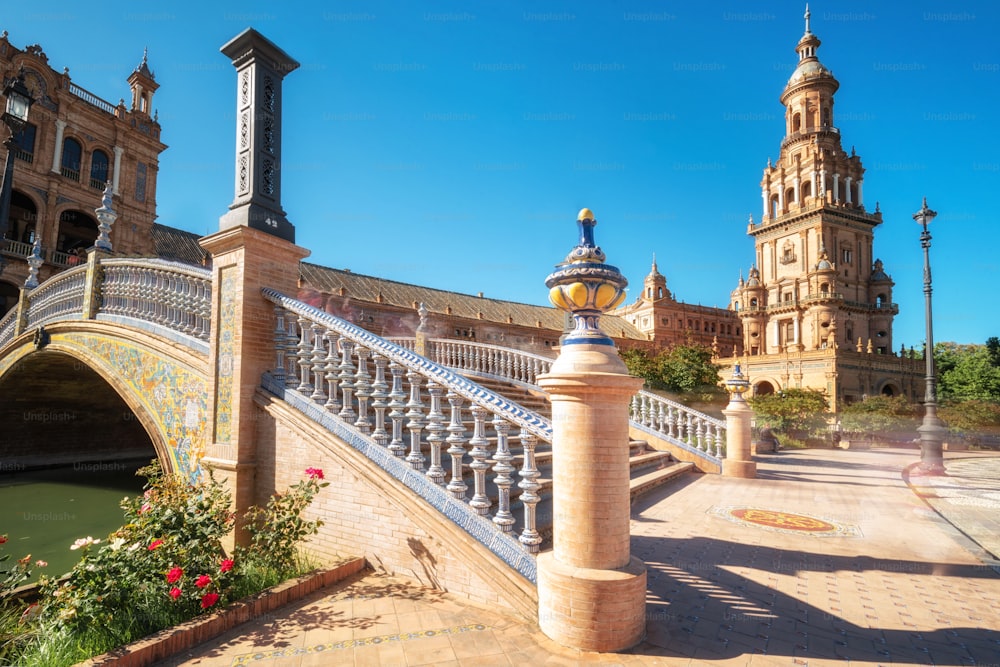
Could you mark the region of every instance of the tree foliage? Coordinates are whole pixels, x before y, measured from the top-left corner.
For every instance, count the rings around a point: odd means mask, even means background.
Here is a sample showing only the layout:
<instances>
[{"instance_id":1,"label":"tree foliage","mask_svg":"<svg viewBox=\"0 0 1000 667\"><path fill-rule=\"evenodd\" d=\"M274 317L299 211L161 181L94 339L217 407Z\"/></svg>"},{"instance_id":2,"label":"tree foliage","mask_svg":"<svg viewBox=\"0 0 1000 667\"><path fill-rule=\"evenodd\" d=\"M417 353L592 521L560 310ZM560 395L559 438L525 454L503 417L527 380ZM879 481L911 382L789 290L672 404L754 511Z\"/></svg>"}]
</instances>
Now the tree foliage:
<instances>
[{"instance_id":1,"label":"tree foliage","mask_svg":"<svg viewBox=\"0 0 1000 667\"><path fill-rule=\"evenodd\" d=\"M941 399L991 401L1000 402L1000 340L992 336L984 345L965 345L948 342L935 344L935 363L938 382L938 394Z\"/></svg>"},{"instance_id":2,"label":"tree foliage","mask_svg":"<svg viewBox=\"0 0 1000 667\"><path fill-rule=\"evenodd\" d=\"M719 367L712 363L712 351L703 345L680 344L653 354L641 349L630 349L621 351L621 356L631 374L643 378L646 382L648 388L684 393L717 389L720 381Z\"/></svg>"},{"instance_id":3,"label":"tree foliage","mask_svg":"<svg viewBox=\"0 0 1000 667\"><path fill-rule=\"evenodd\" d=\"M756 396L748 400L754 411L756 424L760 428L767 428L783 433L793 430L814 431L824 427L828 414L829 406L824 392L813 389L791 388L778 393Z\"/></svg>"}]
</instances>

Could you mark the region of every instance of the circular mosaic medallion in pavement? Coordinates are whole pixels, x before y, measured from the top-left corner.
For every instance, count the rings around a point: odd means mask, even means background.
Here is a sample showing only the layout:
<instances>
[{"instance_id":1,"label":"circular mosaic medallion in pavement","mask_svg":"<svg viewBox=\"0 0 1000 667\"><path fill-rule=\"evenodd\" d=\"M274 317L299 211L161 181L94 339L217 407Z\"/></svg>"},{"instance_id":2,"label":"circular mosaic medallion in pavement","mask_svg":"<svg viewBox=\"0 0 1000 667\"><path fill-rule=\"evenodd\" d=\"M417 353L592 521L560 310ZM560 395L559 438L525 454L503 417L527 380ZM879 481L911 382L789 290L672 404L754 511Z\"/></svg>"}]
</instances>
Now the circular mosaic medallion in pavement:
<instances>
[{"instance_id":1,"label":"circular mosaic medallion in pavement","mask_svg":"<svg viewBox=\"0 0 1000 667\"><path fill-rule=\"evenodd\" d=\"M824 537L857 537L862 535L859 527L825 518L796 514L783 511L749 507L727 506L716 506L709 510L710 514L739 524L752 526L775 532L810 535Z\"/></svg>"}]
</instances>

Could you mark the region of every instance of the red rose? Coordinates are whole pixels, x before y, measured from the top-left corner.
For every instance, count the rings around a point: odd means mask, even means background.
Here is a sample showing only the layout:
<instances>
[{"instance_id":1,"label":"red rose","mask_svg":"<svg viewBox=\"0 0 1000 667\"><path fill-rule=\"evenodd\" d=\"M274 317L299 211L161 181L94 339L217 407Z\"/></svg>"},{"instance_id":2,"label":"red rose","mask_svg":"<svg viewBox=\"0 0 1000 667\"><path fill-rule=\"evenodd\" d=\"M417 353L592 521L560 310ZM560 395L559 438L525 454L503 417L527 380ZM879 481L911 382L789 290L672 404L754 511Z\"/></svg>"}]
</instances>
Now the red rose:
<instances>
[{"instance_id":1,"label":"red rose","mask_svg":"<svg viewBox=\"0 0 1000 667\"><path fill-rule=\"evenodd\" d=\"M170 597L175 600L181 596L182 592L178 587L172 587L169 592Z\"/></svg>"},{"instance_id":2,"label":"red rose","mask_svg":"<svg viewBox=\"0 0 1000 667\"><path fill-rule=\"evenodd\" d=\"M148 550L151 551L155 550L163 544L163 540L161 539L156 539L158 540L154 540L148 547Z\"/></svg>"},{"instance_id":3,"label":"red rose","mask_svg":"<svg viewBox=\"0 0 1000 667\"><path fill-rule=\"evenodd\" d=\"M305 470L305 474L311 479L324 479L324 474L322 469L310 467Z\"/></svg>"},{"instance_id":4,"label":"red rose","mask_svg":"<svg viewBox=\"0 0 1000 667\"><path fill-rule=\"evenodd\" d=\"M183 575L183 569L178 567L174 567L168 572L167 577L167 581L170 583L176 583Z\"/></svg>"},{"instance_id":5,"label":"red rose","mask_svg":"<svg viewBox=\"0 0 1000 667\"><path fill-rule=\"evenodd\" d=\"M7 542L8 540L7 536L5 535L0 535L0 544L3 544Z\"/></svg>"},{"instance_id":6,"label":"red rose","mask_svg":"<svg viewBox=\"0 0 1000 667\"><path fill-rule=\"evenodd\" d=\"M224 573L232 570L234 566L234 560L230 559L222 559L220 566L220 572Z\"/></svg>"},{"instance_id":7,"label":"red rose","mask_svg":"<svg viewBox=\"0 0 1000 667\"><path fill-rule=\"evenodd\" d=\"M219 599L219 595L215 593L207 593L202 597L201 602L201 606L203 609L208 608L214 605Z\"/></svg>"},{"instance_id":8,"label":"red rose","mask_svg":"<svg viewBox=\"0 0 1000 667\"><path fill-rule=\"evenodd\" d=\"M203 588L211 584L212 580L208 575L200 575L195 582L196 587Z\"/></svg>"}]
</instances>

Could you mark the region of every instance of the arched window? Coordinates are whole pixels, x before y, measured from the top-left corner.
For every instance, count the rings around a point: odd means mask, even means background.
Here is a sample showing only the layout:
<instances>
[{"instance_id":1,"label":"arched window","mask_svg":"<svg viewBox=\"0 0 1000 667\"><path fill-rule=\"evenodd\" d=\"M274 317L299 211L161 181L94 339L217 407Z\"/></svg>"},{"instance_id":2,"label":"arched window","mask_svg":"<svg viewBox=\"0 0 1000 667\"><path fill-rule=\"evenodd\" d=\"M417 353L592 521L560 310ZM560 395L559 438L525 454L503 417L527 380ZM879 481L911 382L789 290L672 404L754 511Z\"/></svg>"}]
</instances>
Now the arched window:
<instances>
[{"instance_id":1,"label":"arched window","mask_svg":"<svg viewBox=\"0 0 1000 667\"><path fill-rule=\"evenodd\" d=\"M885 294L879 294L876 298L876 308L882 308L887 300Z\"/></svg>"},{"instance_id":2,"label":"arched window","mask_svg":"<svg viewBox=\"0 0 1000 667\"><path fill-rule=\"evenodd\" d=\"M72 138L65 138L63 145L61 171L62 175L68 178L79 181L82 157L82 148L80 143Z\"/></svg>"},{"instance_id":3,"label":"arched window","mask_svg":"<svg viewBox=\"0 0 1000 667\"><path fill-rule=\"evenodd\" d=\"M752 298L750 302L750 308L755 309L758 307L758 302L757 298Z\"/></svg>"},{"instance_id":4,"label":"arched window","mask_svg":"<svg viewBox=\"0 0 1000 667\"><path fill-rule=\"evenodd\" d=\"M825 128L829 128L832 124L832 116L831 111L829 107L824 107L822 111L822 126Z\"/></svg>"},{"instance_id":5,"label":"arched window","mask_svg":"<svg viewBox=\"0 0 1000 667\"><path fill-rule=\"evenodd\" d=\"M788 188L785 193L785 198L786 206L794 202L797 203L795 199L796 194L794 188Z\"/></svg>"},{"instance_id":6,"label":"arched window","mask_svg":"<svg viewBox=\"0 0 1000 667\"><path fill-rule=\"evenodd\" d=\"M103 190L108 179L109 163L109 159L107 154L100 150L95 150L92 155L91 161L90 178L90 186L97 189Z\"/></svg>"},{"instance_id":7,"label":"arched window","mask_svg":"<svg viewBox=\"0 0 1000 667\"><path fill-rule=\"evenodd\" d=\"M777 218L780 212L778 205L778 194L772 194L770 200L770 212L771 218Z\"/></svg>"},{"instance_id":8,"label":"arched window","mask_svg":"<svg viewBox=\"0 0 1000 667\"><path fill-rule=\"evenodd\" d=\"M812 195L811 186L811 182L807 182L803 183L801 187L801 201L805 201L809 197Z\"/></svg>"},{"instance_id":9,"label":"arched window","mask_svg":"<svg viewBox=\"0 0 1000 667\"><path fill-rule=\"evenodd\" d=\"M792 121L792 131L796 132L800 131L801 127L801 113L794 113Z\"/></svg>"}]
</instances>

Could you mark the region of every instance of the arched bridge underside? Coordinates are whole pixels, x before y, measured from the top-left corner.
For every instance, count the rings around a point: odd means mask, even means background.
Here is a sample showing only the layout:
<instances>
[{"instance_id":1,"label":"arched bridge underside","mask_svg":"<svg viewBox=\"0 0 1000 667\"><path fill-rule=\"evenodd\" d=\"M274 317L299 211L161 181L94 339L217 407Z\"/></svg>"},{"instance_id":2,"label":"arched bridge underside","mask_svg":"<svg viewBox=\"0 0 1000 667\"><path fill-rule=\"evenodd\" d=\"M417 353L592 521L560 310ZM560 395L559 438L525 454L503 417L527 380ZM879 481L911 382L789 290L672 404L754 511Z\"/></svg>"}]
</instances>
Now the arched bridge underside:
<instances>
[{"instance_id":1,"label":"arched bridge underside","mask_svg":"<svg viewBox=\"0 0 1000 667\"><path fill-rule=\"evenodd\" d=\"M0 457L9 465L38 465L150 455L153 450L164 468L191 479L199 475L198 463L209 440L209 400L206 353L165 337L126 325L92 320L70 320L46 325L47 340L37 341L34 330L24 333L0 350L0 444Z\"/></svg>"}]
</instances>

